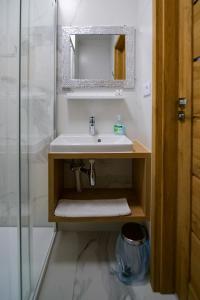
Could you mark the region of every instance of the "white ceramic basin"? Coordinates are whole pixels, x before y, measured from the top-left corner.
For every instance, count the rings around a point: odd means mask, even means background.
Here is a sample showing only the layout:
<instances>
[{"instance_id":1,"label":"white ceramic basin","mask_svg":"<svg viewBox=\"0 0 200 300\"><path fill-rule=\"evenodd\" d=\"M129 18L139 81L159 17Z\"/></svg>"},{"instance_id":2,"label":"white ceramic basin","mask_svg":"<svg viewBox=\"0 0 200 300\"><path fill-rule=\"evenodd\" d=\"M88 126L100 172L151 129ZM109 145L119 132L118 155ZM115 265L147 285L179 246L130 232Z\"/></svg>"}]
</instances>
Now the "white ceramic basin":
<instances>
[{"instance_id":1,"label":"white ceramic basin","mask_svg":"<svg viewBox=\"0 0 200 300\"><path fill-rule=\"evenodd\" d=\"M133 144L131 140L126 137L125 135L119 136L112 134L104 134L98 135L93 136L87 135L61 135L56 138L50 145L50 151L53 152L109 152L131 152L133 148Z\"/></svg>"}]
</instances>

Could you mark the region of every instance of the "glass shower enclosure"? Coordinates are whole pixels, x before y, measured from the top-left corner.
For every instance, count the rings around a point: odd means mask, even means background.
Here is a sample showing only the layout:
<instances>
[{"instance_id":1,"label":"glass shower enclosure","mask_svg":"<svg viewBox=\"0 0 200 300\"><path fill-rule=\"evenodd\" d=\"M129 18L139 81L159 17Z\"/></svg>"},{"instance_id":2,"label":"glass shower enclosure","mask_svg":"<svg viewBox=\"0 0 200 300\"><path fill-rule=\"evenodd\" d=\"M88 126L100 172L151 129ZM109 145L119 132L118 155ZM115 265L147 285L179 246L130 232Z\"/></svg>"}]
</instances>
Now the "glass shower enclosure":
<instances>
[{"instance_id":1,"label":"glass shower enclosure","mask_svg":"<svg viewBox=\"0 0 200 300\"><path fill-rule=\"evenodd\" d=\"M48 146L54 135L54 114L56 82L55 78L56 52L56 0L0 0L0 299L8 300L34 299L43 273L48 255L52 245L55 234L55 227L48 222Z\"/></svg>"}]
</instances>

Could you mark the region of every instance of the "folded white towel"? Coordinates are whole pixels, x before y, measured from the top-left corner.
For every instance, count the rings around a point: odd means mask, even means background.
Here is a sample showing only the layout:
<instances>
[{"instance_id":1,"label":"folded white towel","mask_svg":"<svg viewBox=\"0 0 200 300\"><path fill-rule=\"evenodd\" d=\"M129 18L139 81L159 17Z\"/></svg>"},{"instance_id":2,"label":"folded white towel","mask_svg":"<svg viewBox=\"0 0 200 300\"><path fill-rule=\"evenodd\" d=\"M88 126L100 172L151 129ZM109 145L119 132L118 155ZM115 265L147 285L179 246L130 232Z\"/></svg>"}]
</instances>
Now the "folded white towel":
<instances>
[{"instance_id":1,"label":"folded white towel","mask_svg":"<svg viewBox=\"0 0 200 300\"><path fill-rule=\"evenodd\" d=\"M88 217L119 216L128 215L132 212L131 211L125 198L120 198L122 199L113 199L91 200L73 200L63 199L59 200L58 204L55 211L55 216L66 217Z\"/></svg>"}]
</instances>

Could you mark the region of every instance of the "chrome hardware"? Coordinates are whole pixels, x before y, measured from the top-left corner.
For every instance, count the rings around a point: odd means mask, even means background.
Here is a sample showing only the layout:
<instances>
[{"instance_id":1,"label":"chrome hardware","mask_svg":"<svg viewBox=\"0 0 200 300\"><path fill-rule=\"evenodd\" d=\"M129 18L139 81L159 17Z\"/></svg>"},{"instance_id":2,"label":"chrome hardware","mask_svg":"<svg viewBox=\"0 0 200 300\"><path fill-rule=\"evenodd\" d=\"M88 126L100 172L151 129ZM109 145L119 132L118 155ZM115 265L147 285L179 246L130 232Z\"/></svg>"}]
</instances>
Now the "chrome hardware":
<instances>
[{"instance_id":1,"label":"chrome hardware","mask_svg":"<svg viewBox=\"0 0 200 300\"><path fill-rule=\"evenodd\" d=\"M72 160L71 165L71 169L74 173L75 178L76 190L77 192L81 192L82 191L81 182L81 170L83 166L83 162L80 160Z\"/></svg>"},{"instance_id":2,"label":"chrome hardware","mask_svg":"<svg viewBox=\"0 0 200 300\"><path fill-rule=\"evenodd\" d=\"M178 99L178 111L177 116L178 120L182 122L185 121L185 109L188 102L188 100L186 98L182 97Z\"/></svg>"},{"instance_id":3,"label":"chrome hardware","mask_svg":"<svg viewBox=\"0 0 200 300\"><path fill-rule=\"evenodd\" d=\"M73 170L75 178L76 190L78 192L82 192L82 184L81 175L82 173L87 175L89 180L89 183L91 187L94 187L96 183L96 175L95 164L95 160L91 159L90 161L89 159L89 166L90 167L86 168L83 160L72 160L70 166L72 172Z\"/></svg>"},{"instance_id":4,"label":"chrome hardware","mask_svg":"<svg viewBox=\"0 0 200 300\"><path fill-rule=\"evenodd\" d=\"M82 172L88 176L90 186L93 187L95 186L96 182L96 177L95 164L95 160L91 159L90 161L89 159L89 164L90 164L89 168L83 167L81 169Z\"/></svg>"},{"instance_id":5,"label":"chrome hardware","mask_svg":"<svg viewBox=\"0 0 200 300\"><path fill-rule=\"evenodd\" d=\"M93 136L94 136L96 132L95 129L95 117L93 116L92 115L89 119L89 134Z\"/></svg>"},{"instance_id":6,"label":"chrome hardware","mask_svg":"<svg viewBox=\"0 0 200 300\"><path fill-rule=\"evenodd\" d=\"M90 186L95 186L96 180L95 164L95 160L89 160L90 166L89 170L89 174Z\"/></svg>"},{"instance_id":7,"label":"chrome hardware","mask_svg":"<svg viewBox=\"0 0 200 300\"><path fill-rule=\"evenodd\" d=\"M185 112L183 111L179 111L178 114L178 120L181 121L185 121Z\"/></svg>"},{"instance_id":8,"label":"chrome hardware","mask_svg":"<svg viewBox=\"0 0 200 300\"><path fill-rule=\"evenodd\" d=\"M187 104L188 100L185 98L179 98L178 103L179 107L181 108L185 108Z\"/></svg>"}]
</instances>

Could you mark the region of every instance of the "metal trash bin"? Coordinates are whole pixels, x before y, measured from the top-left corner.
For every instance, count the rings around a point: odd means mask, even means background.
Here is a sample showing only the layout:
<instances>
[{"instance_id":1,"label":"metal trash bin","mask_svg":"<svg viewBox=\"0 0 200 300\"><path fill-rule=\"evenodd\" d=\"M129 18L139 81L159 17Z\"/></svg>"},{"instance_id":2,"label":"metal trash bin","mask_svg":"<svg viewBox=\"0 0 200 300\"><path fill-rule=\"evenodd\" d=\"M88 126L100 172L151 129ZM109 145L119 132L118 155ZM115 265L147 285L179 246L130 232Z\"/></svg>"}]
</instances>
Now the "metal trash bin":
<instances>
[{"instance_id":1,"label":"metal trash bin","mask_svg":"<svg viewBox=\"0 0 200 300\"><path fill-rule=\"evenodd\" d=\"M150 251L148 235L146 228L142 225L137 223L128 223L122 226L121 232L117 240L116 246L117 274L119 280L128 285L135 282L144 281L149 269L149 257Z\"/></svg>"}]
</instances>

